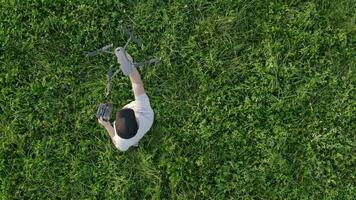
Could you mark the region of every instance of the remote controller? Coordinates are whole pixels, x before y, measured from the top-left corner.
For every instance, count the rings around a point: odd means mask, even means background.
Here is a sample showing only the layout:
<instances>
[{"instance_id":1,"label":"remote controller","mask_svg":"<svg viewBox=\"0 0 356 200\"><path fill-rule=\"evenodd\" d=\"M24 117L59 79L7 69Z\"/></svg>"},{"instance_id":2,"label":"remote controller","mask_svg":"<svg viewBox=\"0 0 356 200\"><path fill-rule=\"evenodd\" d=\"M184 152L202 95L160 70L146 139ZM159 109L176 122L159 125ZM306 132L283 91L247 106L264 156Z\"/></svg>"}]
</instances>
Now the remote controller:
<instances>
[{"instance_id":1,"label":"remote controller","mask_svg":"<svg viewBox=\"0 0 356 200\"><path fill-rule=\"evenodd\" d=\"M96 115L96 119L97 118L99 119L101 116L104 121L109 121L110 119L111 114L112 110L113 109L112 104L107 103L107 104L102 103L102 104L99 105Z\"/></svg>"}]
</instances>

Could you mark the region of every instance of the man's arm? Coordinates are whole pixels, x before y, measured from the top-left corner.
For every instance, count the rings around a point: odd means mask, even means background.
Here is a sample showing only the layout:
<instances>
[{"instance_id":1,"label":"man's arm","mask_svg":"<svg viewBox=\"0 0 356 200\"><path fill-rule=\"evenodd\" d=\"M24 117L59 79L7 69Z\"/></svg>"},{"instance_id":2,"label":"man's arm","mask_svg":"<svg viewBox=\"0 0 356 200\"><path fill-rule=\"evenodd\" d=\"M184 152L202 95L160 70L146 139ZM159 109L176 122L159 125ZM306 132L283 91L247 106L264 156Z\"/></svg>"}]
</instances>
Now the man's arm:
<instances>
[{"instance_id":1,"label":"man's arm","mask_svg":"<svg viewBox=\"0 0 356 200\"><path fill-rule=\"evenodd\" d=\"M135 97L139 96L140 95L145 93L145 92L141 78L139 73L137 69L135 68L134 68L132 73L129 76L129 77L131 81L133 92Z\"/></svg>"},{"instance_id":2,"label":"man's arm","mask_svg":"<svg viewBox=\"0 0 356 200\"><path fill-rule=\"evenodd\" d=\"M140 95L145 93L145 92L141 78L139 73L137 69L138 68L133 67L133 71L132 72L129 76L129 77L131 81L133 92L135 97L139 96ZM116 50L115 48L115 53L117 57L118 61L119 65L120 63L120 57L118 52L120 51L118 47ZM132 62L133 62L132 56L127 53L126 54L127 58Z\"/></svg>"},{"instance_id":3,"label":"man's arm","mask_svg":"<svg viewBox=\"0 0 356 200\"><path fill-rule=\"evenodd\" d=\"M114 139L113 139L115 135L115 133L114 129L111 125L110 122L107 122L101 119L103 118L101 116L98 120L98 121L107 131L108 132L111 139L114 145L115 145Z\"/></svg>"}]
</instances>

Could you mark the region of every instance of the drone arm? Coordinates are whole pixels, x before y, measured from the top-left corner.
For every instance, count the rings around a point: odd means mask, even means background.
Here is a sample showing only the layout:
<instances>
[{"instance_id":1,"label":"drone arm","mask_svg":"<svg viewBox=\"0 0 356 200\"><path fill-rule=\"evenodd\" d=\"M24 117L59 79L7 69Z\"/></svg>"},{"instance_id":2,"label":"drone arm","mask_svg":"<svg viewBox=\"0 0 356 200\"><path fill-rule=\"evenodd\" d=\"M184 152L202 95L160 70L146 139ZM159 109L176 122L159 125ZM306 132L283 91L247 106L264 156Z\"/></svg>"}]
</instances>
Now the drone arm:
<instances>
[{"instance_id":1,"label":"drone arm","mask_svg":"<svg viewBox=\"0 0 356 200\"><path fill-rule=\"evenodd\" d=\"M141 67L141 66L150 64L160 61L160 59L159 58L155 58L147 61L135 63L132 63L134 67Z\"/></svg>"},{"instance_id":2,"label":"drone arm","mask_svg":"<svg viewBox=\"0 0 356 200\"><path fill-rule=\"evenodd\" d=\"M103 47L100 49L94 50L96 51L89 52L85 55L88 56L89 56L89 57L98 55L102 53L107 53L114 54L114 53L107 50L113 47L113 44L108 44L110 45L107 45Z\"/></svg>"},{"instance_id":3,"label":"drone arm","mask_svg":"<svg viewBox=\"0 0 356 200\"><path fill-rule=\"evenodd\" d=\"M146 64L142 62L138 62L140 63L133 63L131 64L135 67L141 67Z\"/></svg>"},{"instance_id":4,"label":"drone arm","mask_svg":"<svg viewBox=\"0 0 356 200\"><path fill-rule=\"evenodd\" d=\"M115 53L110 51L104 50L105 51L101 51L103 52L111 54L115 54Z\"/></svg>"}]
</instances>

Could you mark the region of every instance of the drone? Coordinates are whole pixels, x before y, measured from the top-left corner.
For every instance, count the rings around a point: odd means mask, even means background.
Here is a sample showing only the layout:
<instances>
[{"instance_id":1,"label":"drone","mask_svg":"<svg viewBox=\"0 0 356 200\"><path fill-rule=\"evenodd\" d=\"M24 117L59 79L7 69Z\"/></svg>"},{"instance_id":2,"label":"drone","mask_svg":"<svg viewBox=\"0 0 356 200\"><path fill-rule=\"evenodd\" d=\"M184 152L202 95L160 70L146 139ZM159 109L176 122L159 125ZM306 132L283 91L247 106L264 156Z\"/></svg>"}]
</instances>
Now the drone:
<instances>
[{"instance_id":1,"label":"drone","mask_svg":"<svg viewBox=\"0 0 356 200\"><path fill-rule=\"evenodd\" d=\"M126 27L122 27L123 31L125 35L129 36L129 38L124 47L118 47L113 51L109 51L115 46L112 44L110 44L103 47L94 51L90 52L86 54L89 58L90 57L105 53L109 54L113 54L117 56L118 57L118 61L120 65L120 68L123 73L123 74L127 76L131 74L135 66L137 68L157 62L161 60L160 58L154 58L147 61L139 62L133 62L128 58L126 48L130 42L131 41L135 42L139 47L143 48L143 45L138 37L134 36Z\"/></svg>"},{"instance_id":2,"label":"drone","mask_svg":"<svg viewBox=\"0 0 356 200\"><path fill-rule=\"evenodd\" d=\"M135 42L139 47L144 48L140 40L130 32L127 28L123 27L123 31L125 35L130 36L124 47L118 47L113 51L109 50L115 46L112 44L107 45L99 49L87 53L86 56L90 57L98 55L105 53L115 55L118 57L118 61L120 65L120 69L124 75L129 76L133 71L134 67L138 68L147 65L157 62L161 60L160 58L154 58L147 61L139 62L134 62L130 60L126 51L126 48L131 41ZM113 108L112 104L108 103L101 103L98 108L96 115L96 119L101 117L104 121L109 121ZM107 80L108 78L105 96L106 100L110 93L111 83L114 77L118 74L119 70L113 71L113 66L110 66L107 73Z\"/></svg>"}]
</instances>

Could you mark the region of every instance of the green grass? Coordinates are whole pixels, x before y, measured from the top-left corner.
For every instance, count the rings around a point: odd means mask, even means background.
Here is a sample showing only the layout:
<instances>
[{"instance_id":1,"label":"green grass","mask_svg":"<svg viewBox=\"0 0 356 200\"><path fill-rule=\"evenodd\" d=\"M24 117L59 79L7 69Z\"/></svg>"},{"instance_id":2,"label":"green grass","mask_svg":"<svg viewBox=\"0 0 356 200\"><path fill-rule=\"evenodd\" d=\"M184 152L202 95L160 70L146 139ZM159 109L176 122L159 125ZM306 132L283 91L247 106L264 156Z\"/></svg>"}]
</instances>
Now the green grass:
<instances>
[{"instance_id":1,"label":"green grass","mask_svg":"<svg viewBox=\"0 0 356 200\"><path fill-rule=\"evenodd\" d=\"M355 199L356 159L356 96L355 85L356 51L355 0L330 1L290 1L222 0L210 1L194 0L161 1L157 0L119 2L115 1L34 1L0 0L0 199L234 199ZM122 153L114 149L106 132L96 123L95 114L97 107L104 99L106 69L116 62L114 58L104 56L85 58L84 53L112 42L123 45L126 39L120 31L120 25L125 25L142 38L145 48L141 50L131 44L129 50L135 59L148 59L154 56L163 58L159 64L144 68L141 73L155 113L155 124L140 143L140 149ZM115 79L110 100L118 109L133 99L128 77L120 76Z\"/></svg>"}]
</instances>

